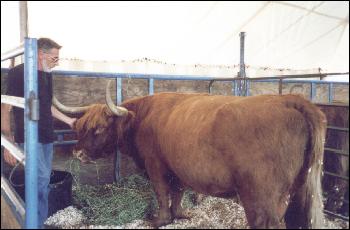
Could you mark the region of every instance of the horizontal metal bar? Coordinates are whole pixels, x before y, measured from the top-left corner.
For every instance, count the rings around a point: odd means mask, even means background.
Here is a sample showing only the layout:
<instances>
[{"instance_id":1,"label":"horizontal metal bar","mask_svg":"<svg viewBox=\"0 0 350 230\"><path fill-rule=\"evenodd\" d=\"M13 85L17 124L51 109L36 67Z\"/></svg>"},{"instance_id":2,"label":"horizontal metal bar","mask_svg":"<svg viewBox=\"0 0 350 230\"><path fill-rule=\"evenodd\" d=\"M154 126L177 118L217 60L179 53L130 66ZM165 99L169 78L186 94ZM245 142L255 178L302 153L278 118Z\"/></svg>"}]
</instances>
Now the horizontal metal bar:
<instances>
[{"instance_id":1,"label":"horizontal metal bar","mask_svg":"<svg viewBox=\"0 0 350 230\"><path fill-rule=\"evenodd\" d=\"M324 150L324 151L328 151L332 153L338 154L349 157L349 153L347 153L342 150L330 148L325 147Z\"/></svg>"},{"instance_id":2,"label":"horizontal metal bar","mask_svg":"<svg viewBox=\"0 0 350 230\"><path fill-rule=\"evenodd\" d=\"M315 80L292 80L284 79L282 83L283 84L288 84L303 83L308 84L306 83L324 84L334 84L345 85L349 85L349 82L333 81ZM249 78L245 79L251 82L268 83L278 83L281 79L263 80L257 80ZM302 77L301 77L298 79L302 79Z\"/></svg>"},{"instance_id":3,"label":"horizontal metal bar","mask_svg":"<svg viewBox=\"0 0 350 230\"><path fill-rule=\"evenodd\" d=\"M25 215L25 208L23 200L18 196L15 193L8 181L5 177L1 176L1 182L2 196L4 192L5 194L5 196L15 208L16 209L12 211L18 212L17 213L21 218L20 222L23 224L24 223Z\"/></svg>"},{"instance_id":4,"label":"horizontal metal bar","mask_svg":"<svg viewBox=\"0 0 350 230\"><path fill-rule=\"evenodd\" d=\"M332 198L332 199L341 201L348 204L349 202L349 200L345 200L347 199L336 197L339 195L335 193L330 193L332 194L328 193L328 195L326 192L327 198Z\"/></svg>"},{"instance_id":5,"label":"horizontal metal bar","mask_svg":"<svg viewBox=\"0 0 350 230\"><path fill-rule=\"evenodd\" d=\"M13 156L20 162L24 165L25 165L25 156L21 148L20 148L7 139L7 137L1 133L1 145L3 146L10 151Z\"/></svg>"},{"instance_id":6,"label":"horizontal metal bar","mask_svg":"<svg viewBox=\"0 0 350 230\"><path fill-rule=\"evenodd\" d=\"M349 177L344 176L336 174L331 172L325 171L322 172L326 175L328 175L333 176L341 179L348 180L349 180Z\"/></svg>"},{"instance_id":7,"label":"horizontal metal bar","mask_svg":"<svg viewBox=\"0 0 350 230\"><path fill-rule=\"evenodd\" d=\"M79 141L75 140L71 140L69 141L56 141L52 144L55 146L66 145L72 145L77 143Z\"/></svg>"},{"instance_id":8,"label":"horizontal metal bar","mask_svg":"<svg viewBox=\"0 0 350 230\"><path fill-rule=\"evenodd\" d=\"M78 71L71 71L57 70L52 72L55 75L60 75L74 77L89 77L118 78L126 78L145 79L166 80L191 80L224 81L228 81L243 80L242 78L236 77L219 78L217 77L198 75L180 75L158 74L149 74L127 73L116 73L100 72ZM298 79L308 78L312 78L329 75L341 75L350 74L347 72L345 73L331 73L315 74L293 75L279 75L262 77L250 78L248 77L243 79L249 81L270 82L274 82L276 81L290 78L291 79L295 78ZM348 85L350 82L327 81L321 80L312 80L308 81L304 79L302 82L308 83L327 84L333 83L336 84ZM291 80L284 80L283 83L300 83L302 81ZM7 68L1 68L2 72L6 73L10 70Z\"/></svg>"},{"instance_id":9,"label":"horizontal metal bar","mask_svg":"<svg viewBox=\"0 0 350 230\"><path fill-rule=\"evenodd\" d=\"M57 134L65 134L76 133L72 130L70 129L67 129L63 130L54 130L54 133Z\"/></svg>"},{"instance_id":10,"label":"horizontal metal bar","mask_svg":"<svg viewBox=\"0 0 350 230\"><path fill-rule=\"evenodd\" d=\"M271 77L244 78L235 77L231 78L219 78L210 76L196 75L179 75L157 74L153 74L121 73L114 73L98 72L76 71L66 71L58 70L53 72L53 74L58 75L73 75L83 77L94 77L98 76L110 78L129 78L148 79L152 78L156 80L209 80L220 81L245 80L250 80L248 81L257 80L261 80L276 79L274 80L293 78L315 78L315 73L314 75L310 74L306 75L283 75ZM317 80L307 82L311 82L323 84L335 83L346 84L350 84L347 82L332 82ZM332 75L348 74L349 73L328 73ZM322 75L329 75L327 74L321 74ZM295 82L300 82L299 80ZM318 77L320 74L317 74Z\"/></svg>"},{"instance_id":11,"label":"horizontal metal bar","mask_svg":"<svg viewBox=\"0 0 350 230\"><path fill-rule=\"evenodd\" d=\"M333 77L327 75L348 75L349 73L350 72L345 72L339 73L339 72L337 73L324 73L306 74L302 74L284 75L280 75L268 76L249 78L251 77L242 78L244 77L240 77L230 78L233 80L257 80L276 79L282 79L308 78L328 77ZM227 80L227 78L217 78L217 80Z\"/></svg>"},{"instance_id":12,"label":"horizontal metal bar","mask_svg":"<svg viewBox=\"0 0 350 230\"><path fill-rule=\"evenodd\" d=\"M327 129L336 130L340 131L349 132L349 128L344 128L332 126L327 126Z\"/></svg>"},{"instance_id":13,"label":"horizontal metal bar","mask_svg":"<svg viewBox=\"0 0 350 230\"><path fill-rule=\"evenodd\" d=\"M20 46L10 50L2 54L1 55L1 61L4 61L18 56L24 53L24 46L22 43Z\"/></svg>"},{"instance_id":14,"label":"horizontal metal bar","mask_svg":"<svg viewBox=\"0 0 350 230\"><path fill-rule=\"evenodd\" d=\"M99 72L77 71L64 71L58 70L51 72L55 75L73 76L76 77L92 77L97 78L95 77L112 78L131 78L144 79L148 79L169 80L211 80L216 78L208 76L202 75L176 75L154 74L149 74L127 73L113 73Z\"/></svg>"},{"instance_id":15,"label":"horizontal metal bar","mask_svg":"<svg viewBox=\"0 0 350 230\"><path fill-rule=\"evenodd\" d=\"M14 106L19 107L24 109L25 103L25 99L21 97L10 96L6 95L1 95L1 103L9 104Z\"/></svg>"},{"instance_id":16,"label":"horizontal metal bar","mask_svg":"<svg viewBox=\"0 0 350 230\"><path fill-rule=\"evenodd\" d=\"M1 68L1 73L8 73L10 69L11 68Z\"/></svg>"},{"instance_id":17,"label":"horizontal metal bar","mask_svg":"<svg viewBox=\"0 0 350 230\"><path fill-rule=\"evenodd\" d=\"M324 210L324 213L338 218L346 221L349 221L349 217L344 216L339 214L334 213L327 210Z\"/></svg>"},{"instance_id":18,"label":"horizontal metal bar","mask_svg":"<svg viewBox=\"0 0 350 230\"><path fill-rule=\"evenodd\" d=\"M226 81L243 80L237 77L231 78L219 78L210 76L194 75L171 75L163 74L165 75L157 74L137 74L133 73L129 74L123 73L93 73L89 72L69 71L53 71L53 74L58 75L65 75L63 76L71 75L75 75L75 77L97 77L97 76L109 78L127 78L146 79L150 79L152 78L156 80L195 80L218 81ZM333 82L329 81L315 80L305 80L301 82L307 83L328 84L332 83L337 84L341 84L348 85L348 82L339 82L335 81ZM245 78L244 80L252 81L265 82L276 82L281 78L277 78L272 80L268 77L264 78L263 76L259 78ZM299 83L302 81L292 80L284 80L284 83ZM299 76L299 78L303 78L303 76Z\"/></svg>"},{"instance_id":19,"label":"horizontal metal bar","mask_svg":"<svg viewBox=\"0 0 350 230\"><path fill-rule=\"evenodd\" d=\"M325 106L338 107L349 107L349 103L321 103L317 102L313 104Z\"/></svg>"}]
</instances>

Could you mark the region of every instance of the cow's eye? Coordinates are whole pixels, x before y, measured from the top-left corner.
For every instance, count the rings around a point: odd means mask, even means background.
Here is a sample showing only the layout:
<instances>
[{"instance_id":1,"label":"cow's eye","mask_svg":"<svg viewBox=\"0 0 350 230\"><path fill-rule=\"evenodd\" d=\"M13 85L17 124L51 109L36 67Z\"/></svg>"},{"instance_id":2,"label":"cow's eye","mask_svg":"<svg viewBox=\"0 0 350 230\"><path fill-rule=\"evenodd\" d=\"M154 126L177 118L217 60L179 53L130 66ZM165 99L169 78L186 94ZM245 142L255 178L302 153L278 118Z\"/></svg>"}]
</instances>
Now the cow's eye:
<instances>
[{"instance_id":1,"label":"cow's eye","mask_svg":"<svg viewBox=\"0 0 350 230\"><path fill-rule=\"evenodd\" d=\"M99 128L95 131L95 135L96 135L100 134L104 132L105 128L101 127Z\"/></svg>"}]
</instances>

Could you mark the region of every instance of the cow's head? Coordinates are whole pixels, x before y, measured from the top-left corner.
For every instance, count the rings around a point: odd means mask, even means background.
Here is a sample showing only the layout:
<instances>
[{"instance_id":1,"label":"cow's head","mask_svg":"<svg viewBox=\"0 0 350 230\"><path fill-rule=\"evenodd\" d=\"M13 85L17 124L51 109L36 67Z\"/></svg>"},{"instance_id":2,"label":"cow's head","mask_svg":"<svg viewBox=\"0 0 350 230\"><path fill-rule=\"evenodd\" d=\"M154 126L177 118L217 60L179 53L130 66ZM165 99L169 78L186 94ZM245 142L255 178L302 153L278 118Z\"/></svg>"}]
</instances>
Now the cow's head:
<instances>
[{"instance_id":1,"label":"cow's head","mask_svg":"<svg viewBox=\"0 0 350 230\"><path fill-rule=\"evenodd\" d=\"M133 113L122 107L116 106L111 99L109 88L112 81L109 81L106 89L106 104L98 104L82 107L64 107L55 99L54 103L56 107L65 112L72 113L85 113L76 122L73 129L76 131L78 138L78 142L74 148L73 155L83 162L86 163L91 162L96 159L103 157L115 152L117 144L122 140L125 132L131 125Z\"/></svg>"}]
</instances>

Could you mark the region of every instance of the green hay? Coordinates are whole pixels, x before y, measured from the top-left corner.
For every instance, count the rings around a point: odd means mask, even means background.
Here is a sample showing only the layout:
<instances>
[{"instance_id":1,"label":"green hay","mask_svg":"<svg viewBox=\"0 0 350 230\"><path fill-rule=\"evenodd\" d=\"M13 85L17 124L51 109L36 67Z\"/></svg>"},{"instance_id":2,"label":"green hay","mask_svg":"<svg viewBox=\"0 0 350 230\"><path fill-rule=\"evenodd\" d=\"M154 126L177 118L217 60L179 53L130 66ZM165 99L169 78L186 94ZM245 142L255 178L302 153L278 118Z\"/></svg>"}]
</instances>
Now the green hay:
<instances>
[{"instance_id":1,"label":"green hay","mask_svg":"<svg viewBox=\"0 0 350 230\"><path fill-rule=\"evenodd\" d=\"M81 210L87 218L88 222L85 224L98 225L122 225L131 222L136 219L149 219L155 212L158 206L153 189L148 179L140 175L136 174L123 179L118 183L94 186L88 185L80 185L73 188L73 204ZM183 200L183 207L190 208L194 206L193 201L194 192L187 190L184 195Z\"/></svg>"},{"instance_id":2,"label":"green hay","mask_svg":"<svg viewBox=\"0 0 350 230\"><path fill-rule=\"evenodd\" d=\"M118 182L118 183L94 186L88 185L81 185L73 190L73 204L80 208L89 221L89 224L100 225L120 225L131 222L136 219L141 219L148 218L151 213L153 213L156 201L150 184L148 180L140 175L133 175Z\"/></svg>"},{"instance_id":3,"label":"green hay","mask_svg":"<svg viewBox=\"0 0 350 230\"><path fill-rule=\"evenodd\" d=\"M187 189L184 193L182 200L182 207L185 209L189 209L193 208L196 204L197 202L196 197L197 193L190 189Z\"/></svg>"},{"instance_id":4,"label":"green hay","mask_svg":"<svg viewBox=\"0 0 350 230\"><path fill-rule=\"evenodd\" d=\"M79 176L80 172L80 162L75 159L67 163L67 170L72 173L74 183L72 197L73 195L73 205L82 211L88 221L83 224L92 225L123 225L137 219L150 219L155 212L158 206L155 194L149 180L144 175L135 174L122 179L116 183L100 185L87 185L81 184ZM195 194L190 190L186 190L182 202L183 208L190 208L194 206L194 198ZM96 164L96 172L98 176L98 167Z\"/></svg>"}]
</instances>

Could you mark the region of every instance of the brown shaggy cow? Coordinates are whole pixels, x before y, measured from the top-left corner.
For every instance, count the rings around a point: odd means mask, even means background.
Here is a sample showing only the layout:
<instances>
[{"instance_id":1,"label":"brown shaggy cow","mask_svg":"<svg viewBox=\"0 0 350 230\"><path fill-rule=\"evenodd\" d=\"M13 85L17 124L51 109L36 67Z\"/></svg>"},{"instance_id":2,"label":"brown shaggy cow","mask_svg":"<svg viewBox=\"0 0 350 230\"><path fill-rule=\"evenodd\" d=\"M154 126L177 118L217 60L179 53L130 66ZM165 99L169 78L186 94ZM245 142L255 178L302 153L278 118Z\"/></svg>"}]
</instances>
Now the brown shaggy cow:
<instances>
[{"instance_id":1,"label":"brown shaggy cow","mask_svg":"<svg viewBox=\"0 0 350 230\"><path fill-rule=\"evenodd\" d=\"M292 95L276 96L268 95L249 97L215 96L204 94L192 94L164 93L132 99L125 102L119 107L114 105L110 97L109 82L106 93L107 105L91 105L77 122L75 127L78 134L78 143L76 147L77 154L93 159L98 158L105 149L120 148L121 153L131 155L140 167L145 167L156 194L160 211L153 221L155 228L170 223L175 219L185 217L180 203L185 187L190 187L195 191L213 196L229 198L237 194L243 206L251 228L276 228L280 227L295 228L320 228L324 222L321 185L321 175L326 124L325 116L317 107L300 96Z\"/></svg>"}]
</instances>

